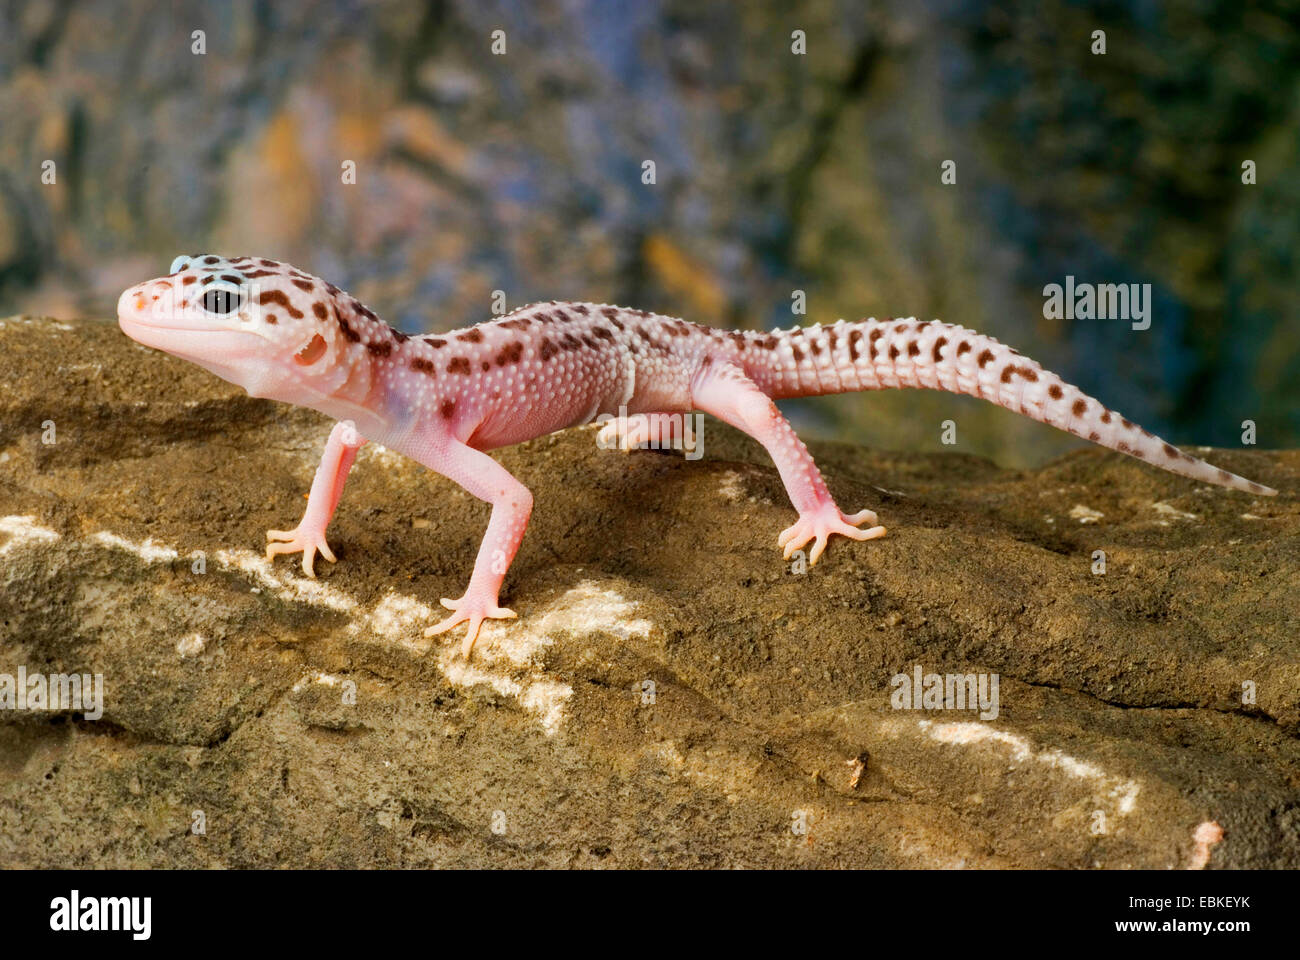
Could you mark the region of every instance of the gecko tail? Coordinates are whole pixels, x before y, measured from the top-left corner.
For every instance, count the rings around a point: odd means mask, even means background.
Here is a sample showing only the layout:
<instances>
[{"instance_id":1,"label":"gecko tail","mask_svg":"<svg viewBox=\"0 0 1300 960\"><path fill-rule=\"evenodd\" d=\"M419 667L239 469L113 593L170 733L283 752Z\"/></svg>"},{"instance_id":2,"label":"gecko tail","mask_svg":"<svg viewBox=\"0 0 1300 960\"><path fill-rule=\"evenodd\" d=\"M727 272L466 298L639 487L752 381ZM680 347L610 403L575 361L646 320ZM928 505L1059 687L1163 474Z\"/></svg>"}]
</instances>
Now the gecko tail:
<instances>
[{"instance_id":1,"label":"gecko tail","mask_svg":"<svg viewBox=\"0 0 1300 960\"><path fill-rule=\"evenodd\" d=\"M774 398L817 395L892 388L926 388L975 396L1175 474L1256 495L1273 496L1277 491L1183 452L1016 351L989 337L956 325L911 319L869 320L772 332L755 344L763 349L746 352L758 361L747 372Z\"/></svg>"}]
</instances>

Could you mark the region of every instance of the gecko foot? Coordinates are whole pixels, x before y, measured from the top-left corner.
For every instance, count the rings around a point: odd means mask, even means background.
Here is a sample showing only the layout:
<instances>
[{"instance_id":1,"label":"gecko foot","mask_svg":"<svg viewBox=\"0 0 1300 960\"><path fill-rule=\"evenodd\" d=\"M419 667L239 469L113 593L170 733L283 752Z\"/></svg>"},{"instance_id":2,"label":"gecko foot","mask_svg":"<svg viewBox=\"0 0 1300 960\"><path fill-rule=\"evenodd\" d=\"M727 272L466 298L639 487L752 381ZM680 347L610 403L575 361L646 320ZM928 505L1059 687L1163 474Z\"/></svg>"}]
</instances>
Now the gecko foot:
<instances>
[{"instance_id":1,"label":"gecko foot","mask_svg":"<svg viewBox=\"0 0 1300 960\"><path fill-rule=\"evenodd\" d=\"M867 529L857 529L861 523L875 524L878 515L867 509L850 516L842 514L833 503L829 503L815 512L801 515L798 521L779 535L778 544L784 548L784 558L788 559L811 540L816 540L809 556L809 564L814 566L822 554L831 535L838 534L858 541L878 538L887 534L884 526L872 526Z\"/></svg>"},{"instance_id":2,"label":"gecko foot","mask_svg":"<svg viewBox=\"0 0 1300 960\"><path fill-rule=\"evenodd\" d=\"M518 616L513 610L497 606L494 597L489 601L471 600L468 593L454 601L446 598L441 598L442 605L454 613L436 624L425 629L424 636L431 637L440 634L468 621L468 629L462 645L462 654L468 660L484 619L512 619Z\"/></svg>"},{"instance_id":3,"label":"gecko foot","mask_svg":"<svg viewBox=\"0 0 1300 960\"><path fill-rule=\"evenodd\" d=\"M625 417L614 417L603 425L597 435L598 445L603 449L618 449L625 452L650 446L660 449L679 449L683 422L683 415L637 414Z\"/></svg>"},{"instance_id":4,"label":"gecko foot","mask_svg":"<svg viewBox=\"0 0 1300 960\"><path fill-rule=\"evenodd\" d=\"M277 554L289 554L299 552L303 554L302 565L304 573L309 577L315 579L314 558L318 551L331 564L337 560L327 544L323 531L306 530L300 525L292 531L268 530L266 534L267 539L266 558L271 561Z\"/></svg>"}]
</instances>

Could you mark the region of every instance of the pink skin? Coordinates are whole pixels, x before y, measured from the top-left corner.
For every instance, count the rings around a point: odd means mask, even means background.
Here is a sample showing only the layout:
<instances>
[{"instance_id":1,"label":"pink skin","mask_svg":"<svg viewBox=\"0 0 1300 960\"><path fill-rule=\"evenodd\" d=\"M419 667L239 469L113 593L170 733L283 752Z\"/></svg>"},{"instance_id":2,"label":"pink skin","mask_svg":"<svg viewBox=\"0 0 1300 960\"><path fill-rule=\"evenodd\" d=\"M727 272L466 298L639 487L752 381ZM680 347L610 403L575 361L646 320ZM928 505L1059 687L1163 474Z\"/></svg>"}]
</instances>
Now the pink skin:
<instances>
[{"instance_id":1,"label":"pink skin","mask_svg":"<svg viewBox=\"0 0 1300 960\"><path fill-rule=\"evenodd\" d=\"M324 536L357 453L367 438L404 453L492 505L490 520L464 595L441 601L452 613L424 632L433 636L467 624L462 650L468 658L483 621L516 616L498 603L501 587L522 539L532 508L532 494L485 452L625 410L634 416L607 426L601 437L625 437L631 446L652 437L644 414L709 412L756 438L773 458L799 519L778 537L787 558L811 542L810 563L816 563L833 534L861 541L885 535L870 509L848 516L839 510L809 453L773 403L773 399L899 387L922 387L972 394L1184 476L1261 495L1277 492L1180 452L997 341L950 324L870 320L765 333L721 331L638 310L590 303L544 303L522 308L506 318L443 334L409 337L387 326L360 302L332 285L276 260L206 256L176 258L171 275L128 288L118 302L119 324L135 340L190 360L257 395L309 407L340 421L331 432L302 520L293 531L268 531L267 555L302 552L304 573L313 577L315 553L335 561Z\"/></svg>"}]
</instances>

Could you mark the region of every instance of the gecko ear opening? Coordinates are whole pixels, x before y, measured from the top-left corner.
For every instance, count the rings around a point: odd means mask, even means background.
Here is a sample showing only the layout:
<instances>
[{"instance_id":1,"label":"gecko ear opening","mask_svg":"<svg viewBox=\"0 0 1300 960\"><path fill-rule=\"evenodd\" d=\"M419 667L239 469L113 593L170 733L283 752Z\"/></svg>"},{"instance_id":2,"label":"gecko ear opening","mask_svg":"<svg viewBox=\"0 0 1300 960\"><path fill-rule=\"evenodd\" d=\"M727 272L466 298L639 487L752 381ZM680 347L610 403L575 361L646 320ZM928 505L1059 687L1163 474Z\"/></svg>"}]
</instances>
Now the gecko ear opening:
<instances>
[{"instance_id":1,"label":"gecko ear opening","mask_svg":"<svg viewBox=\"0 0 1300 960\"><path fill-rule=\"evenodd\" d=\"M324 355L327 347L326 342L320 334L314 334L308 344L295 354L294 359L298 364L306 366L314 363Z\"/></svg>"}]
</instances>

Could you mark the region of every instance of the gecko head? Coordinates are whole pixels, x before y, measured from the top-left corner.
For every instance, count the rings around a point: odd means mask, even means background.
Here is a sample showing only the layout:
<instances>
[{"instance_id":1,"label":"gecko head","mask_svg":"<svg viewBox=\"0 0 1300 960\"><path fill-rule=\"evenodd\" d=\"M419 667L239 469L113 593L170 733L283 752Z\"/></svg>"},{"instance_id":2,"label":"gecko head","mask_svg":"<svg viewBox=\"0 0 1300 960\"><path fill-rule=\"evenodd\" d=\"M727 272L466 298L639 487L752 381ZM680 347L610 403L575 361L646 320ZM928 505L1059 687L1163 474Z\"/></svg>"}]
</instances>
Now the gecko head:
<instances>
[{"instance_id":1,"label":"gecko head","mask_svg":"<svg viewBox=\"0 0 1300 960\"><path fill-rule=\"evenodd\" d=\"M186 359L247 390L252 395L315 407L356 375L367 351L356 349L361 339L356 327L371 321L386 328L372 313L334 286L282 262L252 257L227 258L211 254L176 257L168 275L126 289L118 300L118 324L126 334L141 343Z\"/></svg>"}]
</instances>

